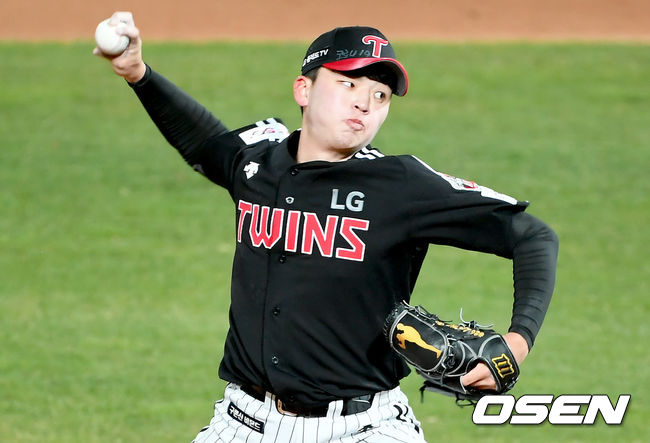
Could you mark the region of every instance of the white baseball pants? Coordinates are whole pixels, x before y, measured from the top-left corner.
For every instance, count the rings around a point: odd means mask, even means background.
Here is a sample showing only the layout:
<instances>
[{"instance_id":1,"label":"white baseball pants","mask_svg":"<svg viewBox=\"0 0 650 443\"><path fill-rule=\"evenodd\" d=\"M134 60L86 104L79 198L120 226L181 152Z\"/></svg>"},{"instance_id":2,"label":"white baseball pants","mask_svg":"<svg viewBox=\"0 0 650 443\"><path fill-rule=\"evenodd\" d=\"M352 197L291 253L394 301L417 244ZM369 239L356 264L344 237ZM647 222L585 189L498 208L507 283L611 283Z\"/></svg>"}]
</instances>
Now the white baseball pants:
<instances>
[{"instance_id":1,"label":"white baseball pants","mask_svg":"<svg viewBox=\"0 0 650 443\"><path fill-rule=\"evenodd\" d=\"M406 397L398 387L375 394L370 409L357 414L341 416L342 400L333 401L329 404L327 416L323 417L309 418L291 415L280 412L277 407L275 396L267 392L264 403L244 392L236 384L228 384L225 390L224 398L216 402L214 416L209 425L200 431L193 443L215 443L219 442L254 443L307 443L330 442L350 443L355 442L380 443L426 443L419 421L415 417Z\"/></svg>"}]
</instances>

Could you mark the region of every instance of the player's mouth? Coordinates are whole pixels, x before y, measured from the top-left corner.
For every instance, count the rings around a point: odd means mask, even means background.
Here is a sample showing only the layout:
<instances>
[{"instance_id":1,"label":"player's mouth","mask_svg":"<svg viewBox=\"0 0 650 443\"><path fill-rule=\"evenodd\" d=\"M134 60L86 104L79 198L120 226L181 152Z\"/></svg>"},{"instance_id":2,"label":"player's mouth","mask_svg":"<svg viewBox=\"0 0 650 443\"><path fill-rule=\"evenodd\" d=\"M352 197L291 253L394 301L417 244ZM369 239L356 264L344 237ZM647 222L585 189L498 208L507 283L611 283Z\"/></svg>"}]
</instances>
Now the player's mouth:
<instances>
[{"instance_id":1,"label":"player's mouth","mask_svg":"<svg viewBox=\"0 0 650 443\"><path fill-rule=\"evenodd\" d=\"M362 121L358 119L351 118L346 120L346 124L354 131L362 131L365 127L365 126Z\"/></svg>"}]
</instances>

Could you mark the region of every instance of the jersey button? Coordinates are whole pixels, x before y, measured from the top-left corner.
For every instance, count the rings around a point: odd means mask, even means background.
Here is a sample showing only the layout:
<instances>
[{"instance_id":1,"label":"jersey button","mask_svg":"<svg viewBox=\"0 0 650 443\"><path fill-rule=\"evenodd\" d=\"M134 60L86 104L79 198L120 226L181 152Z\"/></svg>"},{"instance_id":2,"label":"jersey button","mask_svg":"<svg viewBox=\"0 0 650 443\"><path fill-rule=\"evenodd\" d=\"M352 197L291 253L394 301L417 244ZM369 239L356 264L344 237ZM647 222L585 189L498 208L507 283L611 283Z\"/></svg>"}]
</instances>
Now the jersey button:
<instances>
[{"instance_id":1,"label":"jersey button","mask_svg":"<svg viewBox=\"0 0 650 443\"><path fill-rule=\"evenodd\" d=\"M284 264L285 263L287 258L285 254L281 254L279 258L279 262L282 264Z\"/></svg>"},{"instance_id":2,"label":"jersey button","mask_svg":"<svg viewBox=\"0 0 650 443\"><path fill-rule=\"evenodd\" d=\"M298 168L292 167L290 171L290 173L292 176L296 176L299 172Z\"/></svg>"},{"instance_id":3,"label":"jersey button","mask_svg":"<svg viewBox=\"0 0 650 443\"><path fill-rule=\"evenodd\" d=\"M274 316L278 316L280 312L280 308L276 306L276 307L273 308L272 313Z\"/></svg>"},{"instance_id":4,"label":"jersey button","mask_svg":"<svg viewBox=\"0 0 650 443\"><path fill-rule=\"evenodd\" d=\"M273 356L271 359L271 361L273 364L274 365L278 365L279 361L278 357L277 356Z\"/></svg>"}]
</instances>

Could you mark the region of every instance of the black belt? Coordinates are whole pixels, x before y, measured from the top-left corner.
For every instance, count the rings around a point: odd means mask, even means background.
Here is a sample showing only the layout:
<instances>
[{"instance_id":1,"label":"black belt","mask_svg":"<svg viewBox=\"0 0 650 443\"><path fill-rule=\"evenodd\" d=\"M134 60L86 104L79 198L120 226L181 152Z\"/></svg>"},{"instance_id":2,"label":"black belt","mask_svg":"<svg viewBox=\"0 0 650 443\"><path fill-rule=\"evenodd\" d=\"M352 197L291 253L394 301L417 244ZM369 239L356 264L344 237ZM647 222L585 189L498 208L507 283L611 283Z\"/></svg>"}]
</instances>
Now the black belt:
<instances>
[{"instance_id":1,"label":"black belt","mask_svg":"<svg viewBox=\"0 0 650 443\"><path fill-rule=\"evenodd\" d=\"M328 405L318 406L308 406L293 402L286 402L276 397L276 404L280 412L284 412L297 415L297 416L313 418L326 416L328 411ZM368 394L348 399L343 400L343 407L341 413L342 416L353 415L368 410L371 405L375 394ZM256 399L263 402L265 401L266 392L263 388L252 385L242 385L241 388L244 392Z\"/></svg>"}]
</instances>

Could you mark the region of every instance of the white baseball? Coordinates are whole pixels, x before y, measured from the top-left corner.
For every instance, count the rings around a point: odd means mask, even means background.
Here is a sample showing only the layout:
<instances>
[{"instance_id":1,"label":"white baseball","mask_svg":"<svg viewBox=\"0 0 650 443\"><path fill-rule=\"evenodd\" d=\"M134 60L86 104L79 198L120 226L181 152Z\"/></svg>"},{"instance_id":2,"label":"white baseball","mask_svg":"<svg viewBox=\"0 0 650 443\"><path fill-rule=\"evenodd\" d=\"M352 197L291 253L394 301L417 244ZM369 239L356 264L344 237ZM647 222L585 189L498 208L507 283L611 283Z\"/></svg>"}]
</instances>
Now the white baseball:
<instances>
[{"instance_id":1,"label":"white baseball","mask_svg":"<svg viewBox=\"0 0 650 443\"><path fill-rule=\"evenodd\" d=\"M128 37L123 35L120 35L116 32L117 26L108 24L110 19L106 19L98 24L95 34L95 38L97 46L103 53L110 55L117 55L122 53L127 47L130 41Z\"/></svg>"}]
</instances>

